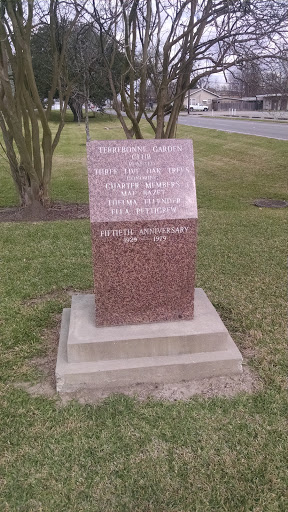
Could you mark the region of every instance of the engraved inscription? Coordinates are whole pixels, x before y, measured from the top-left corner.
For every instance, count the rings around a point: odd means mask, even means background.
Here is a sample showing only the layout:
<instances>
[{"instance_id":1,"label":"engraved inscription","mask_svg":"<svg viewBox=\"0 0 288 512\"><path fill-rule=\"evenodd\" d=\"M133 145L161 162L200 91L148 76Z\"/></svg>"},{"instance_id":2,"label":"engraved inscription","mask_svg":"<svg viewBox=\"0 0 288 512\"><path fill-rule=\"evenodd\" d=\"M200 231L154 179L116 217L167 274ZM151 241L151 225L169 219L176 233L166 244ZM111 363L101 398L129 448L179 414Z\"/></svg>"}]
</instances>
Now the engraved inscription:
<instances>
[{"instance_id":1,"label":"engraved inscription","mask_svg":"<svg viewBox=\"0 0 288 512\"><path fill-rule=\"evenodd\" d=\"M193 158L187 166L189 155L185 155L185 145L175 143L161 142L156 143L152 140L137 144L116 143L96 146L99 158L93 169L93 178L102 209L97 210L101 218L121 221L154 218L190 218L191 211L194 207L191 198L195 192L195 184L193 166Z\"/></svg>"},{"instance_id":2,"label":"engraved inscription","mask_svg":"<svg viewBox=\"0 0 288 512\"><path fill-rule=\"evenodd\" d=\"M115 169L100 169L98 175L105 176L114 173L120 175L130 181L112 182L106 182L104 186L109 191L113 193L120 193L122 197L129 197L134 196L140 192L140 204L139 203L139 198L135 199L130 199L115 198L107 200L111 215L116 216L124 216L130 213L131 209L121 208L129 206L136 215L148 214L162 214L177 213L177 207L181 202L181 197L167 197L168 193L182 187L180 181L161 181L161 167L154 167L145 169L146 176L140 175L140 169L136 168L123 168L122 172ZM187 168L169 168L172 174L178 174L182 172L187 172ZM156 199L150 197L155 195L162 196ZM136 178L138 181L131 181L131 178ZM150 179L154 177L154 182ZM173 207L167 206L173 204Z\"/></svg>"},{"instance_id":3,"label":"engraved inscription","mask_svg":"<svg viewBox=\"0 0 288 512\"><path fill-rule=\"evenodd\" d=\"M182 236L188 233L189 226L164 226L160 227L149 227L137 229L133 228L119 229L114 229L100 230L100 237L106 241L115 239L116 238L122 238L124 243L135 243L138 241L151 240L158 243L167 241L169 237L173 235Z\"/></svg>"},{"instance_id":4,"label":"engraved inscription","mask_svg":"<svg viewBox=\"0 0 288 512\"><path fill-rule=\"evenodd\" d=\"M132 229L108 229L106 230L100 230L100 237L113 237L130 236L128 235L133 236L134 232L134 230Z\"/></svg>"},{"instance_id":5,"label":"engraved inscription","mask_svg":"<svg viewBox=\"0 0 288 512\"><path fill-rule=\"evenodd\" d=\"M95 169L95 175L98 176L109 176L118 174L116 169Z\"/></svg>"},{"instance_id":6,"label":"engraved inscription","mask_svg":"<svg viewBox=\"0 0 288 512\"><path fill-rule=\"evenodd\" d=\"M115 190L122 189L120 190L127 189L129 190L134 189L138 189L140 184L131 182L125 183L117 183L109 182L105 184L105 188L108 190Z\"/></svg>"},{"instance_id":7,"label":"engraved inscription","mask_svg":"<svg viewBox=\"0 0 288 512\"><path fill-rule=\"evenodd\" d=\"M137 206L137 201L134 199L114 199L110 200L109 198L108 202L109 206Z\"/></svg>"},{"instance_id":8,"label":"engraved inscription","mask_svg":"<svg viewBox=\"0 0 288 512\"><path fill-rule=\"evenodd\" d=\"M106 154L128 153L137 154L145 154L149 150L144 146L99 146L99 153ZM157 153L160 152L162 153L167 152L169 153L174 152L182 152L183 148L178 145L158 146L154 145L152 151Z\"/></svg>"},{"instance_id":9,"label":"engraved inscription","mask_svg":"<svg viewBox=\"0 0 288 512\"><path fill-rule=\"evenodd\" d=\"M162 213L163 214L176 213L177 210L176 207L162 207L158 206L160 207L148 207L136 208L136 211L137 215L146 214L158 214Z\"/></svg>"},{"instance_id":10,"label":"engraved inscription","mask_svg":"<svg viewBox=\"0 0 288 512\"><path fill-rule=\"evenodd\" d=\"M165 242L167 238L166 236L154 236L153 241L156 242Z\"/></svg>"},{"instance_id":11,"label":"engraved inscription","mask_svg":"<svg viewBox=\"0 0 288 512\"><path fill-rule=\"evenodd\" d=\"M125 237L124 239L124 243L133 243L137 242L137 237Z\"/></svg>"}]
</instances>

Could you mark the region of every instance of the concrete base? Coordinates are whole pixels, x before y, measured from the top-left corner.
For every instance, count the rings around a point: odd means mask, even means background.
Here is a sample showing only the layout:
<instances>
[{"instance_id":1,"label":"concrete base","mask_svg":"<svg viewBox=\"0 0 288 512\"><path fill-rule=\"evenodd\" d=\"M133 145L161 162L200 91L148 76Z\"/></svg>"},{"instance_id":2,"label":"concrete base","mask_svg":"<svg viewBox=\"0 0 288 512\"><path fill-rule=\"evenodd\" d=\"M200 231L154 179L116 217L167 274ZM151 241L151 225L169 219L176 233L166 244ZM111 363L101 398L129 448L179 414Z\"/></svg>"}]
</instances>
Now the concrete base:
<instances>
[{"instance_id":1,"label":"concrete base","mask_svg":"<svg viewBox=\"0 0 288 512\"><path fill-rule=\"evenodd\" d=\"M58 392L68 392L83 388L112 388L141 383L167 383L226 375L238 374L242 372L242 357L215 309L202 289L195 289L195 311L194 320L110 327L95 327L95 312L94 295L76 295L72 297L71 309L64 309L63 311L56 371L56 383Z\"/></svg>"}]
</instances>

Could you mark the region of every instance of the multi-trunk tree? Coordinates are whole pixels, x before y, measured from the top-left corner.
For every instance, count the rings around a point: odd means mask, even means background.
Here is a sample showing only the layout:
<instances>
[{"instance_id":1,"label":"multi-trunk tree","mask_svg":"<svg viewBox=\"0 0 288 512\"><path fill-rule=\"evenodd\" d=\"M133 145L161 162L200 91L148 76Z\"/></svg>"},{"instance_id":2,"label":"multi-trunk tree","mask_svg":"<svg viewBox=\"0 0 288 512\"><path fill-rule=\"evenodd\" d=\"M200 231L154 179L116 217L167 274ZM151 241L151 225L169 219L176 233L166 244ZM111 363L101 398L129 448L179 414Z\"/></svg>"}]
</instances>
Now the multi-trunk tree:
<instances>
[{"instance_id":1,"label":"multi-trunk tree","mask_svg":"<svg viewBox=\"0 0 288 512\"><path fill-rule=\"evenodd\" d=\"M127 137L143 138L140 121L144 117L150 123L156 138L170 138L175 136L178 116L183 104L185 94L203 78L229 69L248 61L252 62L262 58L272 58L278 54L281 43L287 36L288 5L286 0L215 0L120 0L100 1L93 0L93 8L86 12L96 23L103 38L108 35L114 41L114 51L109 59L105 59L109 79L114 96L114 107ZM120 82L116 82L111 72L112 65L115 59L116 49L121 49L125 56ZM152 113L148 111L150 106L147 100L147 88L152 86L156 92L156 106ZM116 85L120 87L120 99L117 94ZM128 85L124 80L129 75ZM121 106L127 116L123 116Z\"/></svg>"},{"instance_id":2,"label":"multi-trunk tree","mask_svg":"<svg viewBox=\"0 0 288 512\"><path fill-rule=\"evenodd\" d=\"M71 85L67 77L66 52L69 38L80 15L76 2L72 2L73 10L66 6L64 11L59 0L51 0L47 2L38 2L31 0L1 0L0 25L0 126L2 131L5 151L8 159L13 179L19 194L21 205L26 206L37 201L46 206L49 202L49 188L51 176L53 154L58 143L64 124L64 118L70 93ZM44 108L37 86L33 69L31 53L31 38L34 30L39 28L40 23L49 25L50 43L50 48L43 47L42 57L45 62L45 53L51 51L50 57L53 63L51 71L51 85L48 93L47 102ZM52 134L49 122L49 117L56 93L60 100L60 118L56 133ZM64 30L58 31L62 16L67 20Z\"/></svg>"}]
</instances>

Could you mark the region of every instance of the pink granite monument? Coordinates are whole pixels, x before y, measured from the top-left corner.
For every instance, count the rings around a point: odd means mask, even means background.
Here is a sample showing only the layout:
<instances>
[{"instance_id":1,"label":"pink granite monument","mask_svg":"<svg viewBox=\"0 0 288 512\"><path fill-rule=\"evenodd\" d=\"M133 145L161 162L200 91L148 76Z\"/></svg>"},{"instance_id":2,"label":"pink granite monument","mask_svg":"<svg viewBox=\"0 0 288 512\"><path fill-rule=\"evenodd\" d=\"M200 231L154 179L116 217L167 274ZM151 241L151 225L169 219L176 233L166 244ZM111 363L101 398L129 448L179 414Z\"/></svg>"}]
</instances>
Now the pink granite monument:
<instances>
[{"instance_id":1,"label":"pink granite monument","mask_svg":"<svg viewBox=\"0 0 288 512\"><path fill-rule=\"evenodd\" d=\"M121 386L129 386L141 383L170 383L199 378L239 374L242 370L242 357L221 319L203 290L198 288L194 289L196 249L197 213L192 142L188 140L126 140L122 141L93 141L88 144L88 171L95 294L74 294L70 308L63 309L56 369L56 384L58 392L68 392L90 387L118 391Z\"/></svg>"},{"instance_id":2,"label":"pink granite monument","mask_svg":"<svg viewBox=\"0 0 288 512\"><path fill-rule=\"evenodd\" d=\"M119 141L92 141L87 145L88 159L88 172L96 311L96 326L127 325L131 324L193 319L197 224L197 210L194 167L193 149L191 140L121 140Z\"/></svg>"}]
</instances>

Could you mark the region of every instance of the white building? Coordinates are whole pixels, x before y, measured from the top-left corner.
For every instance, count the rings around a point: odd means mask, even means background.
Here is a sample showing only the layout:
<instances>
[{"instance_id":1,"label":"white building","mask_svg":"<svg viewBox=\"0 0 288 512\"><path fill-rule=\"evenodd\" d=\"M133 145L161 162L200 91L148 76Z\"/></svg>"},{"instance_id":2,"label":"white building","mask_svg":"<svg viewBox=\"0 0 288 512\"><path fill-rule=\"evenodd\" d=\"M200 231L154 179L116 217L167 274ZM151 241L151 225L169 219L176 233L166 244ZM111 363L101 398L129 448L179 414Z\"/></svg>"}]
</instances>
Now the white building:
<instances>
[{"instance_id":1,"label":"white building","mask_svg":"<svg viewBox=\"0 0 288 512\"><path fill-rule=\"evenodd\" d=\"M208 90L204 88L199 88L195 89L190 90L186 93L183 105L186 109L191 106L199 104L200 105L207 105L210 110L211 110L212 106L212 100L220 97L219 95Z\"/></svg>"}]
</instances>

